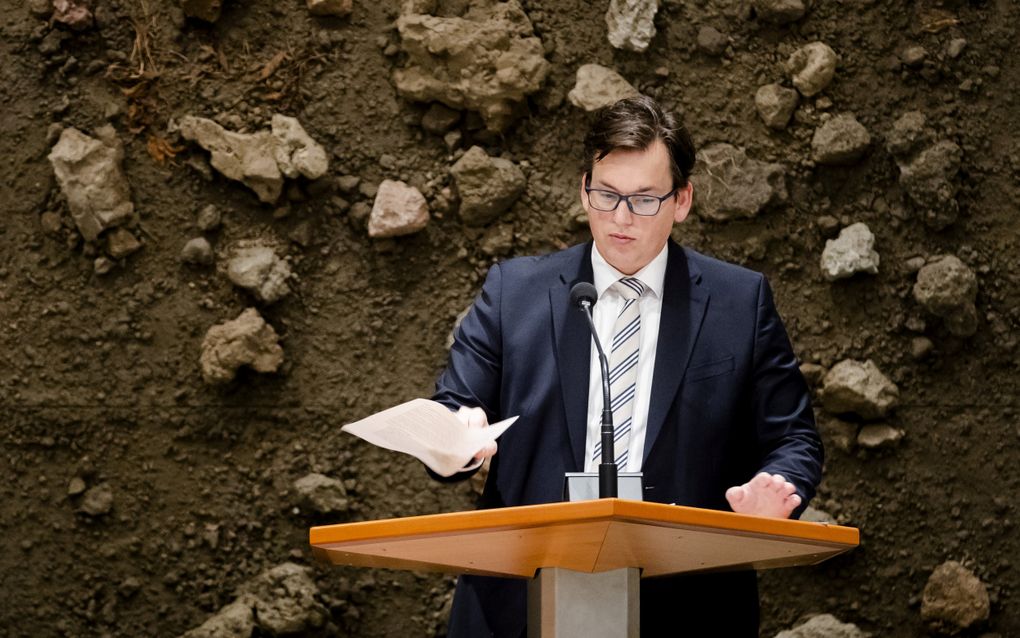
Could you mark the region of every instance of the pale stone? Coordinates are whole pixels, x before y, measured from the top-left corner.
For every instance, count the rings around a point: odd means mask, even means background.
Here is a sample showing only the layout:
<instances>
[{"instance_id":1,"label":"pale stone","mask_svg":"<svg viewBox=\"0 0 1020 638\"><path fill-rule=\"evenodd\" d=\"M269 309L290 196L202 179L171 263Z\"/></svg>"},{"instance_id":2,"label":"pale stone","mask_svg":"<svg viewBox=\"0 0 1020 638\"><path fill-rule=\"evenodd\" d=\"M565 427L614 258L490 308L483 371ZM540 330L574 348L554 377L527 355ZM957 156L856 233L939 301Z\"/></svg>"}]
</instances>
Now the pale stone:
<instances>
[{"instance_id":1,"label":"pale stone","mask_svg":"<svg viewBox=\"0 0 1020 638\"><path fill-rule=\"evenodd\" d=\"M296 118L275 113L271 121L271 132L277 142L275 150L276 161L281 171L286 177L295 178L300 175L312 180L320 178L327 172L329 164L325 149L308 135Z\"/></svg>"},{"instance_id":2,"label":"pale stone","mask_svg":"<svg viewBox=\"0 0 1020 638\"><path fill-rule=\"evenodd\" d=\"M530 20L516 0L506 2L473 5L461 16L440 17L416 12L435 9L413 3L406 5L396 24L407 59L406 66L394 71L393 80L398 93L405 98L421 102L441 102L452 108L478 111L490 131L502 131L512 119L516 106L541 88L550 68L540 40L534 34Z\"/></svg>"},{"instance_id":3,"label":"pale stone","mask_svg":"<svg viewBox=\"0 0 1020 638\"><path fill-rule=\"evenodd\" d=\"M261 373L275 372L283 361L283 351L279 344L279 338L272 326L266 323L255 308L247 308L237 318L212 327L207 331L201 347L200 364L204 381L209 384L225 383L231 381L240 367L246 365Z\"/></svg>"},{"instance_id":4,"label":"pale stone","mask_svg":"<svg viewBox=\"0 0 1020 638\"><path fill-rule=\"evenodd\" d=\"M99 516L107 514L111 511L114 500L114 496L111 488L108 483L103 483L89 489L85 492L81 506L82 511L91 516Z\"/></svg>"},{"instance_id":5,"label":"pale stone","mask_svg":"<svg viewBox=\"0 0 1020 638\"><path fill-rule=\"evenodd\" d=\"M462 221L469 226L482 226L492 221L511 206L525 190L527 180L520 168L509 160L489 156L481 147L473 146L450 168L461 199L459 213Z\"/></svg>"},{"instance_id":6,"label":"pale stone","mask_svg":"<svg viewBox=\"0 0 1020 638\"><path fill-rule=\"evenodd\" d=\"M418 189L403 182L386 179L379 186L368 221L368 235L373 238L385 238L416 233L425 228L429 221L430 217L427 201Z\"/></svg>"},{"instance_id":7,"label":"pale stone","mask_svg":"<svg viewBox=\"0 0 1020 638\"><path fill-rule=\"evenodd\" d=\"M131 218L134 211L127 181L122 169L123 149L112 127L106 125L96 132L98 138L93 138L74 128L64 129L48 157L77 227L86 241L96 241L102 231L124 223Z\"/></svg>"},{"instance_id":8,"label":"pale stone","mask_svg":"<svg viewBox=\"0 0 1020 638\"><path fill-rule=\"evenodd\" d=\"M208 265L213 263L214 259L214 255L213 250L209 242L203 237L196 237L188 241L183 248L181 252L181 259L186 263L197 265Z\"/></svg>"},{"instance_id":9,"label":"pale stone","mask_svg":"<svg viewBox=\"0 0 1020 638\"><path fill-rule=\"evenodd\" d=\"M839 58L829 46L821 42L812 42L798 49L790 55L786 63L786 67L791 76L794 86L806 97L814 96L826 88L833 78Z\"/></svg>"},{"instance_id":10,"label":"pale stone","mask_svg":"<svg viewBox=\"0 0 1020 638\"><path fill-rule=\"evenodd\" d=\"M321 514L329 514L341 512L346 512L349 508L347 493L342 481L317 473L310 473L294 482L293 486L299 497L301 506Z\"/></svg>"},{"instance_id":11,"label":"pale stone","mask_svg":"<svg viewBox=\"0 0 1020 638\"><path fill-rule=\"evenodd\" d=\"M723 221L754 217L767 207L787 201L784 168L779 164L762 162L748 158L743 150L726 143L715 143L698 152L697 161L692 179L694 183L695 209L698 216L713 221Z\"/></svg>"},{"instance_id":12,"label":"pale stone","mask_svg":"<svg viewBox=\"0 0 1020 638\"><path fill-rule=\"evenodd\" d=\"M568 94L568 100L575 106L590 112L613 104L621 99L638 96L639 92L616 71L597 64L586 64L577 69L575 85Z\"/></svg>"},{"instance_id":13,"label":"pale stone","mask_svg":"<svg viewBox=\"0 0 1020 638\"><path fill-rule=\"evenodd\" d=\"M274 303L290 293L288 282L293 276L289 264L277 255L273 247L257 244L251 245L242 245L234 248L232 256L227 265L227 275L234 284L249 291L259 300L268 304Z\"/></svg>"},{"instance_id":14,"label":"pale stone","mask_svg":"<svg viewBox=\"0 0 1020 638\"><path fill-rule=\"evenodd\" d=\"M857 443L861 448L871 449L889 446L896 444L903 438L904 434L902 430L883 424L871 424L863 426L857 437Z\"/></svg>"},{"instance_id":15,"label":"pale stone","mask_svg":"<svg viewBox=\"0 0 1020 638\"><path fill-rule=\"evenodd\" d=\"M775 638L870 638L871 634L865 632L852 623L843 623L830 614L820 614L793 628L776 634Z\"/></svg>"},{"instance_id":16,"label":"pale stone","mask_svg":"<svg viewBox=\"0 0 1020 638\"><path fill-rule=\"evenodd\" d=\"M978 288L976 274L955 256L949 255L922 267L917 274L917 280L913 288L914 299L931 314L942 318L947 329L956 336L965 337L971 336L976 333L978 320L975 302Z\"/></svg>"},{"instance_id":17,"label":"pale stone","mask_svg":"<svg viewBox=\"0 0 1020 638\"><path fill-rule=\"evenodd\" d=\"M990 613L990 600L986 585L971 571L956 561L946 561L934 570L927 582L922 596L921 607L921 616L933 629L945 633L955 634L988 620Z\"/></svg>"},{"instance_id":18,"label":"pale stone","mask_svg":"<svg viewBox=\"0 0 1020 638\"><path fill-rule=\"evenodd\" d=\"M295 118L277 114L272 117L271 129L248 134L229 131L210 119L185 115L179 122L177 128L185 139L194 141L210 152L210 162L214 168L228 178L240 181L254 191L262 202L275 203L283 190L284 178L302 175L310 179L321 177L328 169L328 159L322 146L310 138Z\"/></svg>"},{"instance_id":19,"label":"pale stone","mask_svg":"<svg viewBox=\"0 0 1020 638\"><path fill-rule=\"evenodd\" d=\"M784 87L778 84L768 84L759 88L755 96L755 106L760 117L768 127L777 130L781 130L786 128L799 103L799 95L796 90Z\"/></svg>"},{"instance_id":20,"label":"pale stone","mask_svg":"<svg viewBox=\"0 0 1020 638\"><path fill-rule=\"evenodd\" d=\"M832 414L854 413L865 419L875 419L883 417L895 406L899 397L898 387L880 371L871 359L864 362L848 359L835 364L825 376L822 396L824 408Z\"/></svg>"},{"instance_id":21,"label":"pale stone","mask_svg":"<svg viewBox=\"0 0 1020 638\"><path fill-rule=\"evenodd\" d=\"M611 0L605 16L608 32L608 39L611 45L616 48L638 52L646 50L656 33L654 19L658 9L658 0Z\"/></svg>"},{"instance_id":22,"label":"pale stone","mask_svg":"<svg viewBox=\"0 0 1020 638\"><path fill-rule=\"evenodd\" d=\"M855 273L877 274L880 261L879 255L874 248L875 237L866 224L858 222L841 230L838 238L834 240L827 240L821 258L820 266L824 277L830 281L852 277Z\"/></svg>"},{"instance_id":23,"label":"pale stone","mask_svg":"<svg viewBox=\"0 0 1020 638\"><path fill-rule=\"evenodd\" d=\"M812 140L812 156L815 161L821 164L832 165L846 165L855 163L861 158L870 145L871 137L867 130L852 114L842 114L830 118L815 130Z\"/></svg>"}]
</instances>

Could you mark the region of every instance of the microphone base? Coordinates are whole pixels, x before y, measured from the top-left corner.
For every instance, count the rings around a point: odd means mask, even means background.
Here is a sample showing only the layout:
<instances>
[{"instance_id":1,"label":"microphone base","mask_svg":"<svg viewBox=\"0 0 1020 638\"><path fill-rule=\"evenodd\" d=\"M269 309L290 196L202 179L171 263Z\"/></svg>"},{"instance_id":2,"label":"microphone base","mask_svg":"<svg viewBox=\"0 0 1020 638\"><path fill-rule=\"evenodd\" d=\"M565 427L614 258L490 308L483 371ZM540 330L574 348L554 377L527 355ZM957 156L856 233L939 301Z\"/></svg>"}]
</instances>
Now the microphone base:
<instances>
[{"instance_id":1,"label":"microphone base","mask_svg":"<svg viewBox=\"0 0 1020 638\"><path fill-rule=\"evenodd\" d=\"M600 498L600 482L598 472L566 472L564 486L564 501L577 501L592 500ZM618 477L618 498L639 501L643 501L643 472L619 472Z\"/></svg>"}]
</instances>

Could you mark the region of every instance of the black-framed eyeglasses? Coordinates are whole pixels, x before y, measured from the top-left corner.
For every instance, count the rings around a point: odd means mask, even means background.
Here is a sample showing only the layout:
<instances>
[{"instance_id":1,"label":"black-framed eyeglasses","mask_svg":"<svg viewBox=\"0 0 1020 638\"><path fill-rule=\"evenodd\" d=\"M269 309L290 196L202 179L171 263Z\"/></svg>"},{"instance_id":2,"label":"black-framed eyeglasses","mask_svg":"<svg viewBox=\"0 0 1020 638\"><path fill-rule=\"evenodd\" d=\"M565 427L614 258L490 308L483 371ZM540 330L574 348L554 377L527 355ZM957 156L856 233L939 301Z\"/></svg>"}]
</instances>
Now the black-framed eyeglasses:
<instances>
[{"instance_id":1,"label":"black-framed eyeglasses","mask_svg":"<svg viewBox=\"0 0 1020 638\"><path fill-rule=\"evenodd\" d=\"M641 216L654 216L659 212L662 202L673 196L679 189L675 188L668 193L662 196L639 194L623 195L610 190L596 189L590 187L590 174L586 178L585 190L591 207L597 211L606 212L614 212L623 199L631 213Z\"/></svg>"}]
</instances>

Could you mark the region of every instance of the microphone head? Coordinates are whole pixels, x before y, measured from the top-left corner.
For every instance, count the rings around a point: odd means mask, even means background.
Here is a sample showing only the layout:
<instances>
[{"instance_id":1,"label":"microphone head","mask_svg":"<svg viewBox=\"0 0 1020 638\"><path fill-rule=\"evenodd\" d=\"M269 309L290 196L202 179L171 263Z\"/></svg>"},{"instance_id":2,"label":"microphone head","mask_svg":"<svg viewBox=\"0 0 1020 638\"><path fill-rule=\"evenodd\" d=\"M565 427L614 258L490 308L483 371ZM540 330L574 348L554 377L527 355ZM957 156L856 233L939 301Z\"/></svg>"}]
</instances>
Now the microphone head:
<instances>
[{"instance_id":1,"label":"microphone head","mask_svg":"<svg viewBox=\"0 0 1020 638\"><path fill-rule=\"evenodd\" d=\"M584 281L576 283L571 289L570 294L570 301L572 306L581 307L582 302L586 301L592 306L596 303L597 297L597 290L593 284Z\"/></svg>"}]
</instances>

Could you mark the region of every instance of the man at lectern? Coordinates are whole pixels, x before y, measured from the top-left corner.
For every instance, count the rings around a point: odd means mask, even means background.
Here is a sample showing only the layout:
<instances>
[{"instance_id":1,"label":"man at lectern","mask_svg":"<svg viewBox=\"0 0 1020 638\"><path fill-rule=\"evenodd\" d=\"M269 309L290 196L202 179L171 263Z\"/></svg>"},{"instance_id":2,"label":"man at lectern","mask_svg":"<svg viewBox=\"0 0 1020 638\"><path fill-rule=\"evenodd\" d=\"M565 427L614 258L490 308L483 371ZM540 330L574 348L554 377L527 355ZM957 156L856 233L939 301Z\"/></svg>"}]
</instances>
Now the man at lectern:
<instances>
[{"instance_id":1,"label":"man at lectern","mask_svg":"<svg viewBox=\"0 0 1020 638\"><path fill-rule=\"evenodd\" d=\"M595 327L609 360L616 457L620 471L643 471L644 500L776 517L798 516L813 496L821 474L823 450L813 419L809 393L764 275L702 255L671 240L671 229L686 219L692 205L695 148L682 123L644 96L619 101L597 113L584 141L584 161L577 189L588 218L593 240L550 255L512 259L493 266L473 306L456 332L448 366L439 378L434 399L455 410L471 428L518 414L521 419L494 445L479 452L474 464L447 480L464 480L490 455L491 465L479 507L492 508L562 501L565 472L594 471L601 459L600 427L603 398L601 370L586 318L570 301L570 290L578 281L594 284L598 297L592 311ZM642 579L640 604L642 635L753 637L758 636L758 591L755 571ZM526 633L526 581L465 575L458 580L449 629L450 638L492 636L518 638Z\"/></svg>"}]
</instances>

